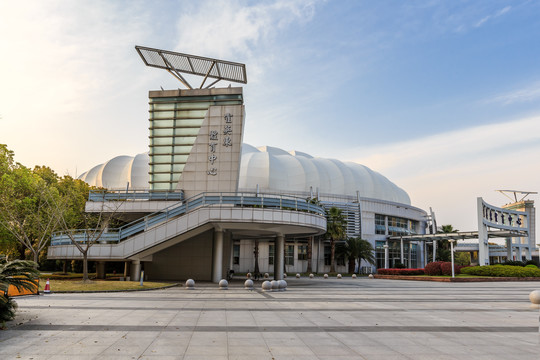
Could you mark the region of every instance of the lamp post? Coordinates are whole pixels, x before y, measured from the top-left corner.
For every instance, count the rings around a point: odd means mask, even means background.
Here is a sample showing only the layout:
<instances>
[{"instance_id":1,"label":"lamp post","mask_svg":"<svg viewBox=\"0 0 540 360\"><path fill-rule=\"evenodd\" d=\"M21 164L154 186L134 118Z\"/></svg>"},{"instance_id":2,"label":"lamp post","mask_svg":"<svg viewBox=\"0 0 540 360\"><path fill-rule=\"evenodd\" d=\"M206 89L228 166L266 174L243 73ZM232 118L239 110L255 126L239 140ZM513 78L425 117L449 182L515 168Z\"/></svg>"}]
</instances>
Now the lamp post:
<instances>
[{"instance_id":1,"label":"lamp post","mask_svg":"<svg viewBox=\"0 0 540 360\"><path fill-rule=\"evenodd\" d=\"M389 268L389 252L388 248L389 248L388 244L384 244L386 245L383 245L384 251L384 267L385 269Z\"/></svg>"},{"instance_id":2,"label":"lamp post","mask_svg":"<svg viewBox=\"0 0 540 360\"><path fill-rule=\"evenodd\" d=\"M449 240L451 247L451 264L452 270L451 268L452 274L452 278L456 277L455 276L454 265L454 242L457 240L453 239L451 239Z\"/></svg>"}]
</instances>

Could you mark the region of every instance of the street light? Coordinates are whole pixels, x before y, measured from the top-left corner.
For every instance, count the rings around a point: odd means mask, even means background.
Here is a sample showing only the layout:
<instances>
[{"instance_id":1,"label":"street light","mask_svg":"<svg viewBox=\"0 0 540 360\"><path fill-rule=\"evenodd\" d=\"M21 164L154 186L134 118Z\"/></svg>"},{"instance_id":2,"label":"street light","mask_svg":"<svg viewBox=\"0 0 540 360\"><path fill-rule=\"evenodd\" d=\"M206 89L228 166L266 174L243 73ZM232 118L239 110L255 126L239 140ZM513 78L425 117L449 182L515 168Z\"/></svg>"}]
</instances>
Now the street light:
<instances>
[{"instance_id":1,"label":"street light","mask_svg":"<svg viewBox=\"0 0 540 360\"><path fill-rule=\"evenodd\" d=\"M452 278L456 277L455 276L454 267L454 242L457 240L453 239L449 239L449 240L451 247L451 264L452 270L451 268L452 274Z\"/></svg>"}]
</instances>

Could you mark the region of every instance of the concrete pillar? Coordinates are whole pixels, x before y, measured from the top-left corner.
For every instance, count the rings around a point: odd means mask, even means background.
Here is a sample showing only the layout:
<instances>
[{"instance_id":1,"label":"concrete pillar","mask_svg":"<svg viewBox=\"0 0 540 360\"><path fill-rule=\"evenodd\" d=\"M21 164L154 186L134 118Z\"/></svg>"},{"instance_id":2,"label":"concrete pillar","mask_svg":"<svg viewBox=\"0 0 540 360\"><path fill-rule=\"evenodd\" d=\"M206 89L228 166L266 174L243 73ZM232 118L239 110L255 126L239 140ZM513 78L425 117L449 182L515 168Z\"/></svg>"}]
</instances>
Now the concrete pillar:
<instances>
[{"instance_id":1,"label":"concrete pillar","mask_svg":"<svg viewBox=\"0 0 540 360\"><path fill-rule=\"evenodd\" d=\"M283 235L279 234L276 238L276 244L275 248L276 250L276 254L274 262L274 280L284 280L284 252L285 240Z\"/></svg>"},{"instance_id":2,"label":"concrete pillar","mask_svg":"<svg viewBox=\"0 0 540 360\"><path fill-rule=\"evenodd\" d=\"M97 261L96 264L96 277L99 279L105 279L106 277L106 271L105 267L106 263L105 261Z\"/></svg>"},{"instance_id":3,"label":"concrete pillar","mask_svg":"<svg viewBox=\"0 0 540 360\"><path fill-rule=\"evenodd\" d=\"M129 261L125 261L124 264L124 270L123 277L126 278L129 276L130 276L130 263Z\"/></svg>"},{"instance_id":4,"label":"concrete pillar","mask_svg":"<svg viewBox=\"0 0 540 360\"><path fill-rule=\"evenodd\" d=\"M409 240L408 247L408 268L415 268L417 267L416 263L413 267L411 263L412 253L412 245L410 241ZM418 257L418 254L417 255Z\"/></svg>"},{"instance_id":5,"label":"concrete pillar","mask_svg":"<svg viewBox=\"0 0 540 360\"><path fill-rule=\"evenodd\" d=\"M513 260L512 240L512 239L513 238L507 238L506 241L507 256L507 260Z\"/></svg>"},{"instance_id":6,"label":"concrete pillar","mask_svg":"<svg viewBox=\"0 0 540 360\"><path fill-rule=\"evenodd\" d=\"M141 265L141 264L140 260L133 260L131 264L131 281L140 281Z\"/></svg>"},{"instance_id":7,"label":"concrete pillar","mask_svg":"<svg viewBox=\"0 0 540 360\"><path fill-rule=\"evenodd\" d=\"M433 250L432 261L435 262L436 260L437 243L437 240L433 239Z\"/></svg>"},{"instance_id":8,"label":"concrete pillar","mask_svg":"<svg viewBox=\"0 0 540 360\"><path fill-rule=\"evenodd\" d=\"M384 246L383 245L384 251L384 268L387 269L389 268L389 251L388 240Z\"/></svg>"},{"instance_id":9,"label":"concrete pillar","mask_svg":"<svg viewBox=\"0 0 540 360\"><path fill-rule=\"evenodd\" d=\"M217 284L222 279L223 257L223 231L220 229L216 229L214 233L213 253L212 272L212 281Z\"/></svg>"}]
</instances>

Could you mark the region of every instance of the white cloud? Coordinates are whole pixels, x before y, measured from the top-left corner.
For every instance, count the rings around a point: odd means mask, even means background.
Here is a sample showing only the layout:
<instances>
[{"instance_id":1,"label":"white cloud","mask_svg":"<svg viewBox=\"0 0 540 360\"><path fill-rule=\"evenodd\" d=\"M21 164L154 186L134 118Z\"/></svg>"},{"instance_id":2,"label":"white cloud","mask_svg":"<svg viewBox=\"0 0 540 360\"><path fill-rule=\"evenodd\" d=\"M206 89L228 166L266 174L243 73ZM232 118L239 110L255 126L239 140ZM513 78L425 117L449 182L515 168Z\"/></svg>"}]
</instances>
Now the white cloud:
<instances>
[{"instance_id":1,"label":"white cloud","mask_svg":"<svg viewBox=\"0 0 540 360\"><path fill-rule=\"evenodd\" d=\"M484 17L480 20L474 24L474 27L480 27L485 24L488 20L493 19L499 17L503 15L511 10L511 6L507 6L502 9L494 13L495 14L488 15Z\"/></svg>"},{"instance_id":2,"label":"white cloud","mask_svg":"<svg viewBox=\"0 0 540 360\"><path fill-rule=\"evenodd\" d=\"M380 172L407 191L414 205L427 210L432 205L441 222L453 224L461 230L476 230L476 197L480 196L495 205L506 203L506 199L494 190L509 188L518 190L539 191L540 169L537 165L540 158L540 116L497 124L479 126L385 146L357 149L357 154L363 154L353 160Z\"/></svg>"},{"instance_id":3,"label":"white cloud","mask_svg":"<svg viewBox=\"0 0 540 360\"><path fill-rule=\"evenodd\" d=\"M540 99L540 82L537 82L527 87L492 97L484 101L487 103L499 103L503 105L508 105L516 103L529 102Z\"/></svg>"}]
</instances>

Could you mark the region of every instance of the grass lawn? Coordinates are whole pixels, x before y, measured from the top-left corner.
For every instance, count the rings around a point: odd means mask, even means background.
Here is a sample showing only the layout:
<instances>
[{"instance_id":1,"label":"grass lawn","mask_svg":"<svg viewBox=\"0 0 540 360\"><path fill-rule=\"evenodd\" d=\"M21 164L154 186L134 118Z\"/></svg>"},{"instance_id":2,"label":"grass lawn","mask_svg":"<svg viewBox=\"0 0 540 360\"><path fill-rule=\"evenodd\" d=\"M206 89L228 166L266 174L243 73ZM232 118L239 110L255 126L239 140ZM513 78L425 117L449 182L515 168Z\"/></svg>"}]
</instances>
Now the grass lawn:
<instances>
[{"instance_id":1,"label":"grass lawn","mask_svg":"<svg viewBox=\"0 0 540 360\"><path fill-rule=\"evenodd\" d=\"M127 290L150 289L159 288L171 285L171 283L153 282L145 281L142 287L139 282L129 281L116 281L94 280L90 283L84 283L80 280L54 280L50 280L50 284L51 292L70 291L118 291ZM41 279L39 283L39 290L43 291L46 283L46 279Z\"/></svg>"}]
</instances>

